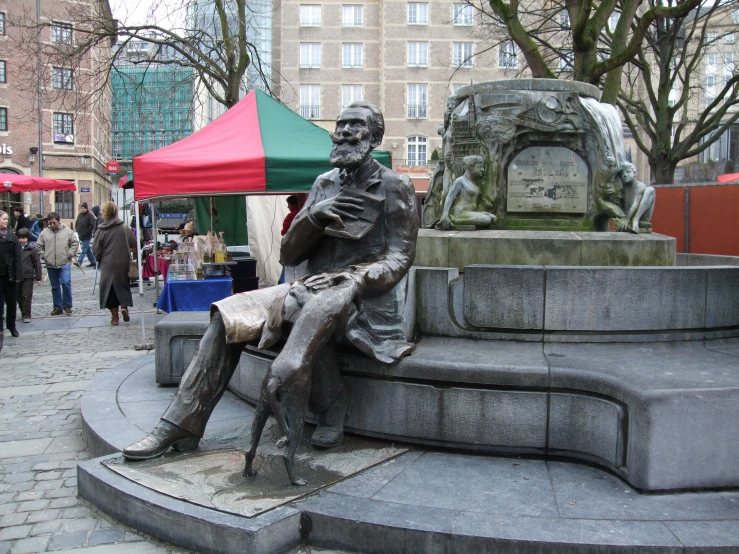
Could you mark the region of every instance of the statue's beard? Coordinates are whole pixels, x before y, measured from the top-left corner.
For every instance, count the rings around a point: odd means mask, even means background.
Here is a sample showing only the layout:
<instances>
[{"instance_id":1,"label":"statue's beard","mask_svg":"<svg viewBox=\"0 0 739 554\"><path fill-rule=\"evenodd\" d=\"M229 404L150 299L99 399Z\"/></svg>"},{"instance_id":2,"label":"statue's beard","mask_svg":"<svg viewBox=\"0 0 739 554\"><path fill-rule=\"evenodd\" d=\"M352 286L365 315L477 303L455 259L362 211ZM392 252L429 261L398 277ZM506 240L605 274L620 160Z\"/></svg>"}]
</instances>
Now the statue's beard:
<instances>
[{"instance_id":1,"label":"statue's beard","mask_svg":"<svg viewBox=\"0 0 739 554\"><path fill-rule=\"evenodd\" d=\"M335 167L343 169L357 167L369 156L372 149L370 141L366 140L353 141L345 140L334 143L329 159L330 164Z\"/></svg>"}]
</instances>

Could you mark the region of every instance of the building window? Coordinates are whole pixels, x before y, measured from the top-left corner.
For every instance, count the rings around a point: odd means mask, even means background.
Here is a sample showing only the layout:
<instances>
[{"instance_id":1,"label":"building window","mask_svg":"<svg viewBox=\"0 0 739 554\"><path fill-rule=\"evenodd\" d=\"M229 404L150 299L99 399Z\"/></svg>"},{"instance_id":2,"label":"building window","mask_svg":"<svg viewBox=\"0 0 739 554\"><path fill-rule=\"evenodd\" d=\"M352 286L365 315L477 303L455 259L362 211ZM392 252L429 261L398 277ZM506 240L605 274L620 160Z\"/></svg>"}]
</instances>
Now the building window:
<instances>
[{"instance_id":1,"label":"building window","mask_svg":"<svg viewBox=\"0 0 739 554\"><path fill-rule=\"evenodd\" d=\"M320 119L320 99L321 89L320 85L300 85L300 115L307 119Z\"/></svg>"},{"instance_id":2,"label":"building window","mask_svg":"<svg viewBox=\"0 0 739 554\"><path fill-rule=\"evenodd\" d=\"M428 56L429 42L408 42L408 66L413 67L428 67Z\"/></svg>"},{"instance_id":3,"label":"building window","mask_svg":"<svg viewBox=\"0 0 739 554\"><path fill-rule=\"evenodd\" d=\"M474 9L472 5L466 4L458 4L454 3L453 6L453 24L463 26L471 26L473 23L473 19Z\"/></svg>"},{"instance_id":4,"label":"building window","mask_svg":"<svg viewBox=\"0 0 739 554\"><path fill-rule=\"evenodd\" d=\"M410 2L408 4L408 24L424 25L428 25L428 3Z\"/></svg>"},{"instance_id":5,"label":"building window","mask_svg":"<svg viewBox=\"0 0 739 554\"><path fill-rule=\"evenodd\" d=\"M453 65L457 67L472 67L473 65L472 61L473 53L473 43L469 42L460 43L456 41L453 45Z\"/></svg>"},{"instance_id":6,"label":"building window","mask_svg":"<svg viewBox=\"0 0 739 554\"><path fill-rule=\"evenodd\" d=\"M72 25L67 23L53 22L51 29L51 34L52 42L57 44L72 45Z\"/></svg>"},{"instance_id":7,"label":"building window","mask_svg":"<svg viewBox=\"0 0 739 554\"><path fill-rule=\"evenodd\" d=\"M6 61L1 61L0 59L0 83L7 83L6 70Z\"/></svg>"},{"instance_id":8,"label":"building window","mask_svg":"<svg viewBox=\"0 0 739 554\"><path fill-rule=\"evenodd\" d=\"M715 75L711 74L710 74L706 76L706 87L709 88L715 87L716 83L716 79Z\"/></svg>"},{"instance_id":9,"label":"building window","mask_svg":"<svg viewBox=\"0 0 739 554\"><path fill-rule=\"evenodd\" d=\"M300 68L320 68L321 47L320 43L300 43Z\"/></svg>"},{"instance_id":10,"label":"building window","mask_svg":"<svg viewBox=\"0 0 739 554\"><path fill-rule=\"evenodd\" d=\"M56 112L53 115L53 139L55 143L66 144L74 144L73 114Z\"/></svg>"},{"instance_id":11,"label":"building window","mask_svg":"<svg viewBox=\"0 0 739 554\"><path fill-rule=\"evenodd\" d=\"M315 27L321 25L321 5L300 5L300 27Z\"/></svg>"},{"instance_id":12,"label":"building window","mask_svg":"<svg viewBox=\"0 0 739 554\"><path fill-rule=\"evenodd\" d=\"M710 66L715 66L716 64L716 53L708 53L706 59L707 57L707 65Z\"/></svg>"},{"instance_id":13,"label":"building window","mask_svg":"<svg viewBox=\"0 0 739 554\"><path fill-rule=\"evenodd\" d=\"M363 44L359 43L346 43L342 45L342 67L347 68L362 68L363 48Z\"/></svg>"},{"instance_id":14,"label":"building window","mask_svg":"<svg viewBox=\"0 0 739 554\"><path fill-rule=\"evenodd\" d=\"M343 26L348 27L363 27L363 5L345 5L343 8Z\"/></svg>"},{"instance_id":15,"label":"building window","mask_svg":"<svg viewBox=\"0 0 739 554\"><path fill-rule=\"evenodd\" d=\"M570 19L569 14L566 9L564 9L559 13L560 27L569 29L570 25Z\"/></svg>"},{"instance_id":16,"label":"building window","mask_svg":"<svg viewBox=\"0 0 739 554\"><path fill-rule=\"evenodd\" d=\"M499 57L498 66L501 68L518 68L518 54L516 45L512 42L504 42L499 45Z\"/></svg>"},{"instance_id":17,"label":"building window","mask_svg":"<svg viewBox=\"0 0 739 554\"><path fill-rule=\"evenodd\" d=\"M739 124L734 124L722 134L719 139L714 142L706 149L699 153L699 163L705 163L709 161L718 161L735 160L739 158ZM715 136L715 131L701 139L701 144L703 144L711 139Z\"/></svg>"},{"instance_id":18,"label":"building window","mask_svg":"<svg viewBox=\"0 0 739 554\"><path fill-rule=\"evenodd\" d=\"M349 105L354 102L362 100L363 93L363 89L362 85L342 85L342 109L346 108Z\"/></svg>"},{"instance_id":19,"label":"building window","mask_svg":"<svg viewBox=\"0 0 739 554\"><path fill-rule=\"evenodd\" d=\"M52 70L52 85L54 89L67 90L73 90L73 69L54 67Z\"/></svg>"},{"instance_id":20,"label":"building window","mask_svg":"<svg viewBox=\"0 0 739 554\"><path fill-rule=\"evenodd\" d=\"M407 141L407 165L412 166L427 166L427 159L426 155L427 151L427 140L425 137L416 136L412 137L409 137Z\"/></svg>"},{"instance_id":21,"label":"building window","mask_svg":"<svg viewBox=\"0 0 739 554\"><path fill-rule=\"evenodd\" d=\"M6 107L1 107L0 110L0 131L8 131L8 108Z\"/></svg>"},{"instance_id":22,"label":"building window","mask_svg":"<svg viewBox=\"0 0 739 554\"><path fill-rule=\"evenodd\" d=\"M724 37L724 42L728 44L734 44L736 41L736 34L732 32L733 33L727 33Z\"/></svg>"},{"instance_id":23,"label":"building window","mask_svg":"<svg viewBox=\"0 0 739 554\"><path fill-rule=\"evenodd\" d=\"M706 35L706 43L708 44L712 44L716 42L717 37L717 33L715 32L707 32Z\"/></svg>"},{"instance_id":24,"label":"building window","mask_svg":"<svg viewBox=\"0 0 739 554\"><path fill-rule=\"evenodd\" d=\"M427 115L428 97L428 84L407 84L407 106L408 110L407 115L408 119L425 119L429 116Z\"/></svg>"},{"instance_id":25,"label":"building window","mask_svg":"<svg viewBox=\"0 0 739 554\"><path fill-rule=\"evenodd\" d=\"M0 35L4 35L6 34L5 29L5 14L4 12L0 12Z\"/></svg>"},{"instance_id":26,"label":"building window","mask_svg":"<svg viewBox=\"0 0 739 554\"><path fill-rule=\"evenodd\" d=\"M570 72L574 70L574 52L570 49L563 49L560 54L561 56L559 60L559 70L564 71Z\"/></svg>"},{"instance_id":27,"label":"building window","mask_svg":"<svg viewBox=\"0 0 739 554\"><path fill-rule=\"evenodd\" d=\"M55 210L61 219L74 219L74 191L55 191Z\"/></svg>"}]
</instances>

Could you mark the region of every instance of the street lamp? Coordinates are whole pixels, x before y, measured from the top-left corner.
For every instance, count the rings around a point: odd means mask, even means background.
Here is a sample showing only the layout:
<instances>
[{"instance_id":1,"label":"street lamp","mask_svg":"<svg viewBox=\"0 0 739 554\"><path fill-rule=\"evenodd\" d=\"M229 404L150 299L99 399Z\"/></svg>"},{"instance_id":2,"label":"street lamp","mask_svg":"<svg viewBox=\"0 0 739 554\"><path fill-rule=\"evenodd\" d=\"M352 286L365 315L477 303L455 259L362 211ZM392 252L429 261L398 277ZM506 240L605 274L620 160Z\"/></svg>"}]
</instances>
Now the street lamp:
<instances>
[{"instance_id":1,"label":"street lamp","mask_svg":"<svg viewBox=\"0 0 739 554\"><path fill-rule=\"evenodd\" d=\"M29 161L30 163L34 163L36 158L36 154L38 153L38 147L34 146L29 148Z\"/></svg>"}]
</instances>

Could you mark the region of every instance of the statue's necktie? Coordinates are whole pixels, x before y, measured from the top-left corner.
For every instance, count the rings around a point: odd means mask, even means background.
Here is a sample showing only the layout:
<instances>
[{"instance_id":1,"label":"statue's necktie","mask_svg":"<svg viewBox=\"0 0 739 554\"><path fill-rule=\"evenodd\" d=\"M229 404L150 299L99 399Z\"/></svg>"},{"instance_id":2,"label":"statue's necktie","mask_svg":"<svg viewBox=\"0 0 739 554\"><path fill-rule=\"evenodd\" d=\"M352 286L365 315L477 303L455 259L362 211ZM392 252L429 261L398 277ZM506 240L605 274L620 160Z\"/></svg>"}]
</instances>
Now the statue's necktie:
<instances>
[{"instance_id":1,"label":"statue's necktie","mask_svg":"<svg viewBox=\"0 0 739 554\"><path fill-rule=\"evenodd\" d=\"M342 188L351 187L354 181L354 175L350 173L343 169L339 177Z\"/></svg>"}]
</instances>

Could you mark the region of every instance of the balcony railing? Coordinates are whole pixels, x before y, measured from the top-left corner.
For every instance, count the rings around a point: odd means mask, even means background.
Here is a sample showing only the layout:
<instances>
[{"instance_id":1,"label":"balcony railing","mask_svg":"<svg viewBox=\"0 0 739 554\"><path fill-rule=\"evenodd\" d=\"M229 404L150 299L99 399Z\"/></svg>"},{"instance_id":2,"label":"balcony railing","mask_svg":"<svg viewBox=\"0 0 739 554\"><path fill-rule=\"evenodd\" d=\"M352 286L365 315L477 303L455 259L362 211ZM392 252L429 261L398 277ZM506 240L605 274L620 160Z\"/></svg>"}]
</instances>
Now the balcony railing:
<instances>
[{"instance_id":1,"label":"balcony railing","mask_svg":"<svg viewBox=\"0 0 739 554\"><path fill-rule=\"evenodd\" d=\"M320 115L320 105L314 105L300 104L300 115L306 119L319 119Z\"/></svg>"},{"instance_id":2,"label":"balcony railing","mask_svg":"<svg viewBox=\"0 0 739 554\"><path fill-rule=\"evenodd\" d=\"M427 119L427 106L424 104L408 104L408 119Z\"/></svg>"}]
</instances>

